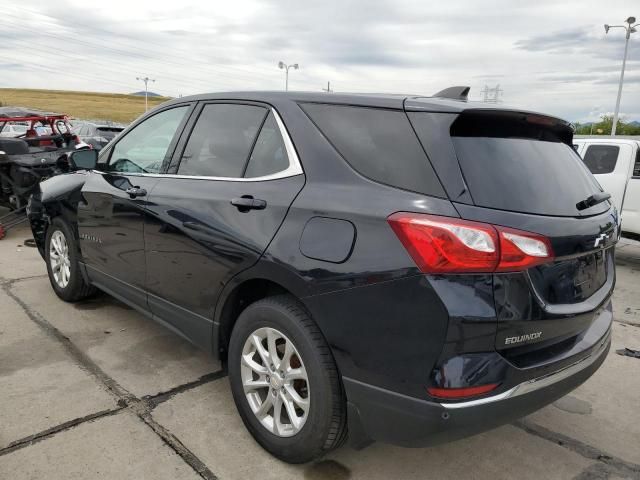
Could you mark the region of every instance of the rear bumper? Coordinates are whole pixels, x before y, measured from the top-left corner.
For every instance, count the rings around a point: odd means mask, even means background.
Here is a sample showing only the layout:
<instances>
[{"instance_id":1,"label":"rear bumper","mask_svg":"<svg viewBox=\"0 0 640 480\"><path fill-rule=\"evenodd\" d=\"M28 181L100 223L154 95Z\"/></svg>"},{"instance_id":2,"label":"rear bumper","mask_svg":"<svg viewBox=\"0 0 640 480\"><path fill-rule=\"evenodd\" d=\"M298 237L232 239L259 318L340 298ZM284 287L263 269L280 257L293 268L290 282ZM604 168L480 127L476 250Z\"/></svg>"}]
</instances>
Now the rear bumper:
<instances>
[{"instance_id":1,"label":"rear bumper","mask_svg":"<svg viewBox=\"0 0 640 480\"><path fill-rule=\"evenodd\" d=\"M602 364L610 349L610 331L595 344L588 355L579 361L547 375L526 381L498 394L471 401L452 403L438 403L410 397L347 378L343 378L348 401L348 417L352 443L357 446L372 440L409 447L423 447L456 440L491 429L524 416L549 404L576 388L590 377Z\"/></svg>"}]
</instances>

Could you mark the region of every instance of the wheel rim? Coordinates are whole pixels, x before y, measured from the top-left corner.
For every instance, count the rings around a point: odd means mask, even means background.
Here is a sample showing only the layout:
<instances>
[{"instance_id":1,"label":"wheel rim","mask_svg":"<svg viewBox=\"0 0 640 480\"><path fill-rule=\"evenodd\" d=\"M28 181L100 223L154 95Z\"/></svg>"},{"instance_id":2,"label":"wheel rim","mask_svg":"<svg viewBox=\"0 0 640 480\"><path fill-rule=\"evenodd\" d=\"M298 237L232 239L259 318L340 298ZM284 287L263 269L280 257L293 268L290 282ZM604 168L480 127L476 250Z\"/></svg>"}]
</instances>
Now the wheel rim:
<instances>
[{"instance_id":1,"label":"wheel rim","mask_svg":"<svg viewBox=\"0 0 640 480\"><path fill-rule=\"evenodd\" d=\"M51 271L55 282L60 288L64 288L68 285L70 278L70 261L69 257L68 246L65 235L61 231L57 230L51 235L49 252Z\"/></svg>"},{"instance_id":2,"label":"wheel rim","mask_svg":"<svg viewBox=\"0 0 640 480\"><path fill-rule=\"evenodd\" d=\"M241 362L241 376L245 395L251 409L259 421L268 431L280 437L289 437L298 433L304 425L308 417L310 402L310 391L308 377L304 364L294 344L283 334L276 329L265 327L254 331L246 340L243 348Z\"/></svg>"}]
</instances>

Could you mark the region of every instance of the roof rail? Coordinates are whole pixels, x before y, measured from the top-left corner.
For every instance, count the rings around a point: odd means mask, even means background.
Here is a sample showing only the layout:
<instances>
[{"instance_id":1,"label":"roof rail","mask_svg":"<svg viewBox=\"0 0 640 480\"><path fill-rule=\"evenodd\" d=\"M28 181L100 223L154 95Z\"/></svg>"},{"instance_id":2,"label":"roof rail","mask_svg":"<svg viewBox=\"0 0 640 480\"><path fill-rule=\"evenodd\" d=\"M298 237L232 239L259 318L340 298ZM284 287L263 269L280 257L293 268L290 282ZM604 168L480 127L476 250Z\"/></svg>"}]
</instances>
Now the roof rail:
<instances>
[{"instance_id":1,"label":"roof rail","mask_svg":"<svg viewBox=\"0 0 640 480\"><path fill-rule=\"evenodd\" d=\"M442 90L432 96L434 97L447 98L457 100L467 101L468 95L470 88L469 86L454 86Z\"/></svg>"}]
</instances>

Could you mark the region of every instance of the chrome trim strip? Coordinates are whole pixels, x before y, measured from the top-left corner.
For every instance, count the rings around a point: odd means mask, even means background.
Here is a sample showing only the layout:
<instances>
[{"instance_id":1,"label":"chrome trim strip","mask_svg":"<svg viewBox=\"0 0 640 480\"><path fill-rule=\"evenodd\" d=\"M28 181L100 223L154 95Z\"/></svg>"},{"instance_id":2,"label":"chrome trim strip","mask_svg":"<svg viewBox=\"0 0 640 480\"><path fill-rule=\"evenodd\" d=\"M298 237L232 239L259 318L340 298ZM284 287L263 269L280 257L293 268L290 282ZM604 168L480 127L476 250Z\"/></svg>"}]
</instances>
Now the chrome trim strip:
<instances>
[{"instance_id":1,"label":"chrome trim strip","mask_svg":"<svg viewBox=\"0 0 640 480\"><path fill-rule=\"evenodd\" d=\"M457 409L468 408L496 402L528 393L551 385L567 378L575 374L588 367L598 360L609 344L611 334L607 334L606 338L596 352L585 358L556 372L524 382L502 393L492 396L470 401L455 403L440 403L441 406L447 409Z\"/></svg>"},{"instance_id":2,"label":"chrome trim strip","mask_svg":"<svg viewBox=\"0 0 640 480\"><path fill-rule=\"evenodd\" d=\"M249 178L224 177L206 176L194 176L174 174L150 173L109 172L105 172L94 170L97 173L120 173L130 176L188 179L199 180L208 180L238 182L250 182L265 181L286 178L304 174L299 158L284 124L278 113L273 107L269 109L273 113L284 143L286 152L289 162L288 168L279 172L265 176Z\"/></svg>"}]
</instances>

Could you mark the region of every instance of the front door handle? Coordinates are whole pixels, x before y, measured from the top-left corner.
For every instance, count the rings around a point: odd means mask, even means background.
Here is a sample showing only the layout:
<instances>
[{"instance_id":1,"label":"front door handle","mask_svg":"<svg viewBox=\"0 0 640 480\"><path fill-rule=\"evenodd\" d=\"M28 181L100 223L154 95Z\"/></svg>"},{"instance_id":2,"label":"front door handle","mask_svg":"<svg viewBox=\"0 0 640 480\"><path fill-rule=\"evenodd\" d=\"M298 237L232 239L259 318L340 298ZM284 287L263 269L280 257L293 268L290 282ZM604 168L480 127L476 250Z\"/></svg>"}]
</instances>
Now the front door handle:
<instances>
[{"instance_id":1,"label":"front door handle","mask_svg":"<svg viewBox=\"0 0 640 480\"><path fill-rule=\"evenodd\" d=\"M125 191L132 199L138 197L146 196L148 194L147 193L146 189L138 187L139 186L134 186L126 189Z\"/></svg>"},{"instance_id":2,"label":"front door handle","mask_svg":"<svg viewBox=\"0 0 640 480\"><path fill-rule=\"evenodd\" d=\"M247 212L250 210L262 210L266 208L267 202L261 199L254 199L251 195L246 195L241 197L232 199L231 202L233 206L237 207L240 212Z\"/></svg>"}]
</instances>

